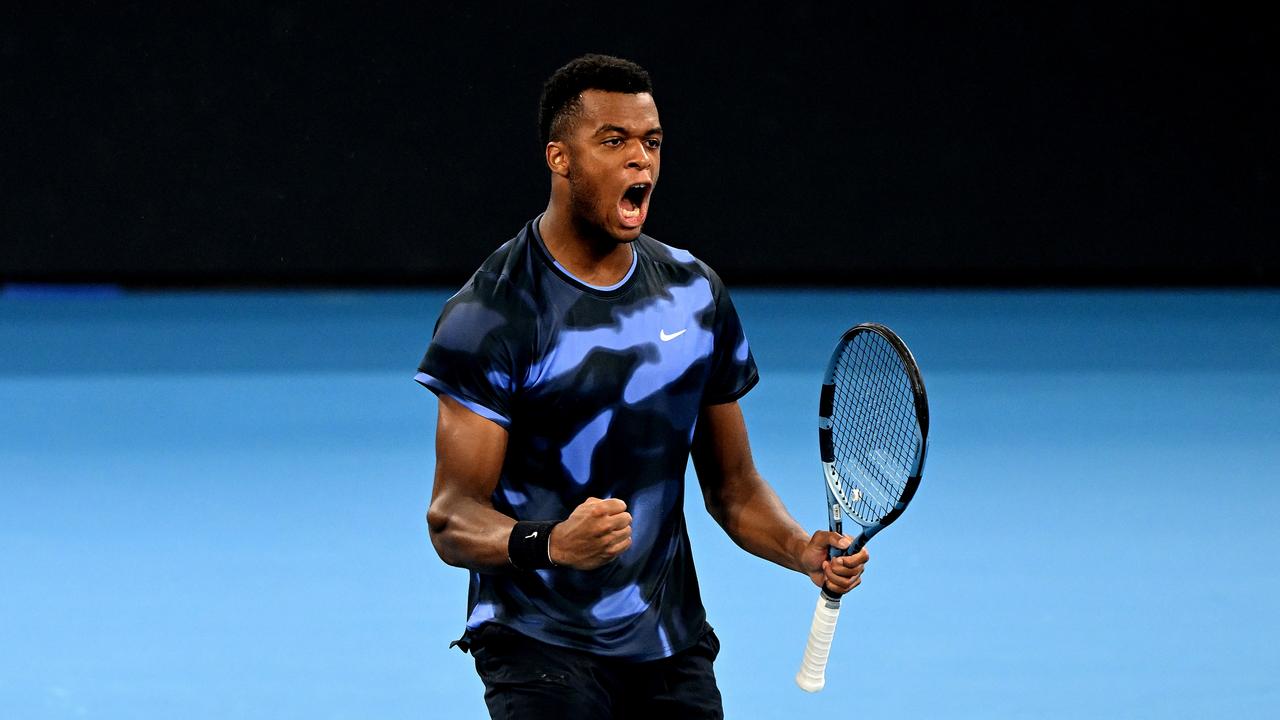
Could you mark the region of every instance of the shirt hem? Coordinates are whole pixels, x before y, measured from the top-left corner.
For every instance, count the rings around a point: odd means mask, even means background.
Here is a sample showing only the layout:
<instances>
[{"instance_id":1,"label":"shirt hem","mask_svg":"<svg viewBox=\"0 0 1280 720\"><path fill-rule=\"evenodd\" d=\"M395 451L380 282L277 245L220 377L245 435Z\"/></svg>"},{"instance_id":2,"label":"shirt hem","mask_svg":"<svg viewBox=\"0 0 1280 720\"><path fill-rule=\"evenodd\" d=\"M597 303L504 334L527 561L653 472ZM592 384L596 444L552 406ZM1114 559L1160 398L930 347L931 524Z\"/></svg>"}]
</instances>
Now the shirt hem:
<instances>
[{"instance_id":1,"label":"shirt hem","mask_svg":"<svg viewBox=\"0 0 1280 720\"><path fill-rule=\"evenodd\" d=\"M594 648L562 642L557 638L532 634L526 630L514 627L507 623L494 619L487 620L474 628L467 626L461 641L473 646L475 636L488 625L496 625L506 630L532 640L559 648L586 653L598 657L627 662L643 663L666 659L694 647L711 628L704 615L699 628L686 643L671 646L668 650L655 653L636 655L619 655L606 653ZM461 644L458 640L454 644Z\"/></svg>"},{"instance_id":2,"label":"shirt hem","mask_svg":"<svg viewBox=\"0 0 1280 720\"><path fill-rule=\"evenodd\" d=\"M419 372L413 378L417 382L438 395L443 394L448 396L474 413L501 426L505 429L510 429L511 420L493 409L466 397L450 385L424 372Z\"/></svg>"},{"instance_id":3,"label":"shirt hem","mask_svg":"<svg viewBox=\"0 0 1280 720\"><path fill-rule=\"evenodd\" d=\"M757 371L742 387L730 393L703 399L702 406L725 404L739 400L758 384L760 378Z\"/></svg>"}]
</instances>

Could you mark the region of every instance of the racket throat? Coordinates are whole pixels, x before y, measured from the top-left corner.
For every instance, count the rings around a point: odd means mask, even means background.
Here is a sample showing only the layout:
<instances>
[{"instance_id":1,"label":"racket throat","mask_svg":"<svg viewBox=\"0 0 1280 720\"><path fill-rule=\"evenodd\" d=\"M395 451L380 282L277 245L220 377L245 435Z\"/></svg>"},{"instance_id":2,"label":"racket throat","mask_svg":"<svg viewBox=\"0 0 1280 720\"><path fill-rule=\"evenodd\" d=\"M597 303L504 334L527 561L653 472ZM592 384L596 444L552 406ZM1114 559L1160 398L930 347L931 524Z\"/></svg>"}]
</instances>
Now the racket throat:
<instances>
[{"instance_id":1,"label":"racket throat","mask_svg":"<svg viewBox=\"0 0 1280 720\"><path fill-rule=\"evenodd\" d=\"M840 504L831 486L830 468L824 462L824 474L828 483L826 489L828 504L828 511L829 531L843 535L843 512ZM832 546L828 548L828 556L833 559L841 554L840 550Z\"/></svg>"},{"instance_id":2,"label":"racket throat","mask_svg":"<svg viewBox=\"0 0 1280 720\"><path fill-rule=\"evenodd\" d=\"M839 534L843 534L843 514L839 504L833 500L829 503L829 531ZM841 555L843 552L833 546L828 548L828 554L829 558L833 559Z\"/></svg>"},{"instance_id":3,"label":"racket throat","mask_svg":"<svg viewBox=\"0 0 1280 720\"><path fill-rule=\"evenodd\" d=\"M832 463L823 462L823 472L826 485L829 513L829 528L831 532L843 535L843 520L845 512L837 495L840 485L839 476ZM841 550L833 546L828 549L828 554L831 559L845 555L853 554L859 551L870 537L866 532L866 527L858 523L861 530L854 538L850 548ZM857 493L856 500L861 498L860 491L853 487L853 492Z\"/></svg>"}]
</instances>

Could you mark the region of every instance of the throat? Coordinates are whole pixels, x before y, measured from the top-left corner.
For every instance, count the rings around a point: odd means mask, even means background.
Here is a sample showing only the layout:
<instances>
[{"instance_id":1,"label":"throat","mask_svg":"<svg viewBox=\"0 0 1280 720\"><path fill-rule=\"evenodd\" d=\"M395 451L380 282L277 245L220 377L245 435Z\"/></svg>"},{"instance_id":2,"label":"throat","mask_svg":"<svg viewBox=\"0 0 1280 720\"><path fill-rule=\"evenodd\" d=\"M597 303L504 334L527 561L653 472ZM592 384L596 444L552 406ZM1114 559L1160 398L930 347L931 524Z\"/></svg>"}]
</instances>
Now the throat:
<instances>
[{"instance_id":1,"label":"throat","mask_svg":"<svg viewBox=\"0 0 1280 720\"><path fill-rule=\"evenodd\" d=\"M623 281L630 271L634 260L634 249L628 244L617 245L614 252L603 258L574 258L571 253L565 254L563 259L552 252L553 257L562 268L576 279L588 285L604 288L612 287Z\"/></svg>"},{"instance_id":2,"label":"throat","mask_svg":"<svg viewBox=\"0 0 1280 720\"><path fill-rule=\"evenodd\" d=\"M588 233L583 233L572 227L569 232L563 232L546 213L539 223L539 232L544 246L555 262L576 279L588 285L606 287L619 283L627 276L633 263L635 251L628 242L620 242L610 237L594 238Z\"/></svg>"}]
</instances>

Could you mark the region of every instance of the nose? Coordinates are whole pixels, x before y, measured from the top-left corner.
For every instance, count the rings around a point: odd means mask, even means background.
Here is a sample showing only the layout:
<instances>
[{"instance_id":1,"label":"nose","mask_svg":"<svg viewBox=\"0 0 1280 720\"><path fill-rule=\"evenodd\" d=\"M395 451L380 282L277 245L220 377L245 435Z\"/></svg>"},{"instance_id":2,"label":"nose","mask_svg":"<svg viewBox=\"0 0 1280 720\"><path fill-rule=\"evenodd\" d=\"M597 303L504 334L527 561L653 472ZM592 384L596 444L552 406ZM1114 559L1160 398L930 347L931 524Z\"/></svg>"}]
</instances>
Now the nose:
<instances>
[{"instance_id":1,"label":"nose","mask_svg":"<svg viewBox=\"0 0 1280 720\"><path fill-rule=\"evenodd\" d=\"M627 161L627 165L628 169L646 170L650 168L652 164L652 158L642 142L635 143Z\"/></svg>"}]
</instances>

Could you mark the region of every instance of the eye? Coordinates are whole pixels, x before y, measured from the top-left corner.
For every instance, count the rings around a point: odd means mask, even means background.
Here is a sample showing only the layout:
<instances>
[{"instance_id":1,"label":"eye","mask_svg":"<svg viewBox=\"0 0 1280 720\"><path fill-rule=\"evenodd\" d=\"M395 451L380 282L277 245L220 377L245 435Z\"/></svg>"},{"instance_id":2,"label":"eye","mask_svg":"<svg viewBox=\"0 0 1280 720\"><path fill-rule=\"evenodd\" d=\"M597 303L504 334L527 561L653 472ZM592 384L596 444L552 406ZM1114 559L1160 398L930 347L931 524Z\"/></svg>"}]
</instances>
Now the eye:
<instances>
[{"instance_id":1,"label":"eye","mask_svg":"<svg viewBox=\"0 0 1280 720\"><path fill-rule=\"evenodd\" d=\"M611 137L604 140L602 144L612 147L620 147L624 142L622 138L616 137Z\"/></svg>"},{"instance_id":2,"label":"eye","mask_svg":"<svg viewBox=\"0 0 1280 720\"><path fill-rule=\"evenodd\" d=\"M658 138L648 138L646 141L646 146L653 150L659 150L662 144L662 140Z\"/></svg>"}]
</instances>

